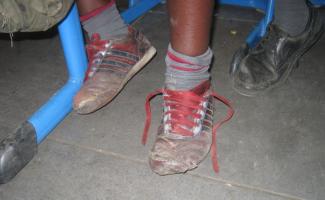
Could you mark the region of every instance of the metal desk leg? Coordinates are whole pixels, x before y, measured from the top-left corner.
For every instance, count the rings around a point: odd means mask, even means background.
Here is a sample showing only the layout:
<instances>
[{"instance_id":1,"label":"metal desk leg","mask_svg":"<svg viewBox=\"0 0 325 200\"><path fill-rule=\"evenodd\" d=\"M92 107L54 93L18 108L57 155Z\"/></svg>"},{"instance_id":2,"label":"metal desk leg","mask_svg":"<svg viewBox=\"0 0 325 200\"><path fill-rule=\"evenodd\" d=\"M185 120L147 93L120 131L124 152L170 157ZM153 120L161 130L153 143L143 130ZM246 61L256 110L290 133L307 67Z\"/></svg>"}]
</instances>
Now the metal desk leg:
<instances>
[{"instance_id":1,"label":"metal desk leg","mask_svg":"<svg viewBox=\"0 0 325 200\"><path fill-rule=\"evenodd\" d=\"M71 110L73 98L82 85L87 64L86 53L85 55L83 38L80 25L78 12L76 6L73 7L69 14L59 26L60 36L69 74L69 78L66 84L59 90L37 111L24 123L20 127L15 133L12 133L0 143L0 183L5 183L12 179L33 157L36 153L38 144L58 125Z\"/></svg>"}]
</instances>

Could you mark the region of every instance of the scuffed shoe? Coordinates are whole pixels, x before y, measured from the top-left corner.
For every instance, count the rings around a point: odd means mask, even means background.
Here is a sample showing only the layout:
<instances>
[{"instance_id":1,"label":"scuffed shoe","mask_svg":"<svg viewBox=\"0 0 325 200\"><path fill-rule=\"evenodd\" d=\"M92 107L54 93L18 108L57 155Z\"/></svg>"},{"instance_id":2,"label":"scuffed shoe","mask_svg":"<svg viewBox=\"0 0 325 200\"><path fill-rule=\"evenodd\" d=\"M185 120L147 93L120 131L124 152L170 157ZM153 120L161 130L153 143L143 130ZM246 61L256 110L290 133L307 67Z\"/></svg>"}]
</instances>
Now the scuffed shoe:
<instances>
[{"instance_id":1,"label":"scuffed shoe","mask_svg":"<svg viewBox=\"0 0 325 200\"><path fill-rule=\"evenodd\" d=\"M241 94L248 96L254 96L263 92L285 81L294 67L298 66L299 59L320 37L323 31L323 25L317 9L312 7L309 4L309 20L304 31L296 37L292 37L282 30L277 26L273 24L269 25L266 35L261 40L256 46L251 48L246 44L241 47L234 55L230 69L230 73L234 89Z\"/></svg>"},{"instance_id":2,"label":"scuffed shoe","mask_svg":"<svg viewBox=\"0 0 325 200\"><path fill-rule=\"evenodd\" d=\"M95 111L109 103L121 90L125 85L138 71L144 67L147 62L155 55L156 50L145 37L141 33L130 27L129 28L129 33L127 37L117 38L110 40L101 40L99 34L93 34L92 37L86 47L88 56L89 64L84 85L75 97L73 107L79 114L87 114Z\"/></svg>"},{"instance_id":3,"label":"scuffed shoe","mask_svg":"<svg viewBox=\"0 0 325 200\"><path fill-rule=\"evenodd\" d=\"M228 101L224 98L219 96L210 89L210 81L206 81L189 91L178 91L166 89L161 89L154 93L148 95L146 102L146 111L147 115L145 128L143 134L142 143L145 145L150 125L151 115L149 101L155 96L159 94L163 94L164 104L164 110L162 123L159 128L157 137L154 145L149 155L149 165L154 172L160 175L166 175L180 173L184 173L197 167L204 159L211 149L211 153L214 170L218 172L218 165L216 155L216 130L223 123L229 120L232 116L234 111ZM213 125L213 110L212 99L213 97L220 100L230 108L227 117L223 120Z\"/></svg>"}]
</instances>

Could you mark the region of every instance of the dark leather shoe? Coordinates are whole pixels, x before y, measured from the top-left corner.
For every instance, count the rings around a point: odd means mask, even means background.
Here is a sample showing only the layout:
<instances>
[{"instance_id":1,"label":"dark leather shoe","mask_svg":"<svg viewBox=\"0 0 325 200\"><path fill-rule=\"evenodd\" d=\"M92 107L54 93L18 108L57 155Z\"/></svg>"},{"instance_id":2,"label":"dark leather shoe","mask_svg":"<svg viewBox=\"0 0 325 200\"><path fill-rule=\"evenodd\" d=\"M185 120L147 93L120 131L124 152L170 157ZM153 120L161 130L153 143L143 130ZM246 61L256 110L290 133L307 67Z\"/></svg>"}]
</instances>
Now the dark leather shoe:
<instances>
[{"instance_id":1,"label":"dark leather shoe","mask_svg":"<svg viewBox=\"0 0 325 200\"><path fill-rule=\"evenodd\" d=\"M230 69L230 73L234 89L241 94L248 96L254 96L275 86L286 80L294 67L298 65L298 60L320 37L323 31L323 24L318 12L318 9L309 6L309 20L304 31L297 36L293 37L288 34L272 23L269 26L266 34L256 46L251 48L245 43L234 55Z\"/></svg>"}]
</instances>

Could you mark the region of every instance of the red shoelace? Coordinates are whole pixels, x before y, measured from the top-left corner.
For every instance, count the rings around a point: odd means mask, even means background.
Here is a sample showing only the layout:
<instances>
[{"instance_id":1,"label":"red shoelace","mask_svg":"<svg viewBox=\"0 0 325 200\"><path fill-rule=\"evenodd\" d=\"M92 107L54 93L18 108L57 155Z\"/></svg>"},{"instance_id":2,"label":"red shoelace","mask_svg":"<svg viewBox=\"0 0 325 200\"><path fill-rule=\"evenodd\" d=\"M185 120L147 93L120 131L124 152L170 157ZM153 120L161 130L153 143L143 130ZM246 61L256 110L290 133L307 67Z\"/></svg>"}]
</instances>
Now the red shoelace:
<instances>
[{"instance_id":1,"label":"red shoelace","mask_svg":"<svg viewBox=\"0 0 325 200\"><path fill-rule=\"evenodd\" d=\"M145 105L146 115L145 125L143 134L142 139L142 144L146 144L147 139L151 121L151 115L150 100L154 98L155 96L163 94L164 102L164 106L171 108L164 112L164 116L169 115L165 121L164 119L164 123L169 125L168 126L171 133L180 135L180 137L193 136L194 134L193 129L201 123L201 126L203 126L202 116L199 111L205 110L207 108L203 106L203 102L208 102L207 97L197 95L197 94L191 91L176 91L165 89L158 89L147 96ZM217 130L220 126L231 119L234 113L234 109L232 107L230 103L226 98L221 96L214 92L213 92L208 95L220 101L228 107L227 115L221 120L213 124L212 131L212 142L210 151L213 168L216 173L220 172L219 171L219 166L217 158L217 146L216 142Z\"/></svg>"}]
</instances>

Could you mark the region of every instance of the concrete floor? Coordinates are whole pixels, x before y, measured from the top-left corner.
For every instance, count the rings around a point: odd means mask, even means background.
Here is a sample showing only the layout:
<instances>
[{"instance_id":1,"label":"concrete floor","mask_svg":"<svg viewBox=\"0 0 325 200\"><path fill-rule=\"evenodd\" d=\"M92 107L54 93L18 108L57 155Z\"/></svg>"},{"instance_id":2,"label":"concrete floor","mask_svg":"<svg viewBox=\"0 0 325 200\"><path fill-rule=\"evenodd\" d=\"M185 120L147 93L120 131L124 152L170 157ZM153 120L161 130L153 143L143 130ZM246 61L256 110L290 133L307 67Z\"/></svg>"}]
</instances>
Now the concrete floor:
<instances>
[{"instance_id":1,"label":"concrete floor","mask_svg":"<svg viewBox=\"0 0 325 200\"><path fill-rule=\"evenodd\" d=\"M220 174L213 173L210 158L206 159L197 169L187 174L162 177L152 173L147 163L147 154L153 143L155 131L159 123L161 98L152 101L153 120L150 139L146 147L142 146L140 142L145 115L144 110L144 99L147 94L163 85L164 57L168 41L168 26L166 14L160 9L150 13L136 23L136 27L143 31L158 50L158 54L126 87L112 103L92 115L81 116L72 112L39 147L38 155L10 182L0 186L0 200L44 200L87 199L91 200L118 199L206 199L265 200L304 199L321 200L325 199L325 139L324 131L325 107L325 36L300 60L300 67L293 72L287 82L281 88L277 88L260 97L250 98L239 95L231 89L227 72L233 53L242 43L256 20L254 13L245 18L232 15L220 15L215 24L213 42L215 59L212 70L213 84L216 91L232 100L236 111L234 118L220 129L218 137L218 147L220 167ZM58 36L54 33L37 40L38 35L16 36L18 40L14 42L14 48L10 48L10 41L1 36L0 45L0 111L0 138L11 132L40 106L59 88L63 85L66 79L65 63ZM221 117L226 109L219 105L216 118ZM231 30L237 30L237 35L230 34Z\"/></svg>"}]
</instances>

